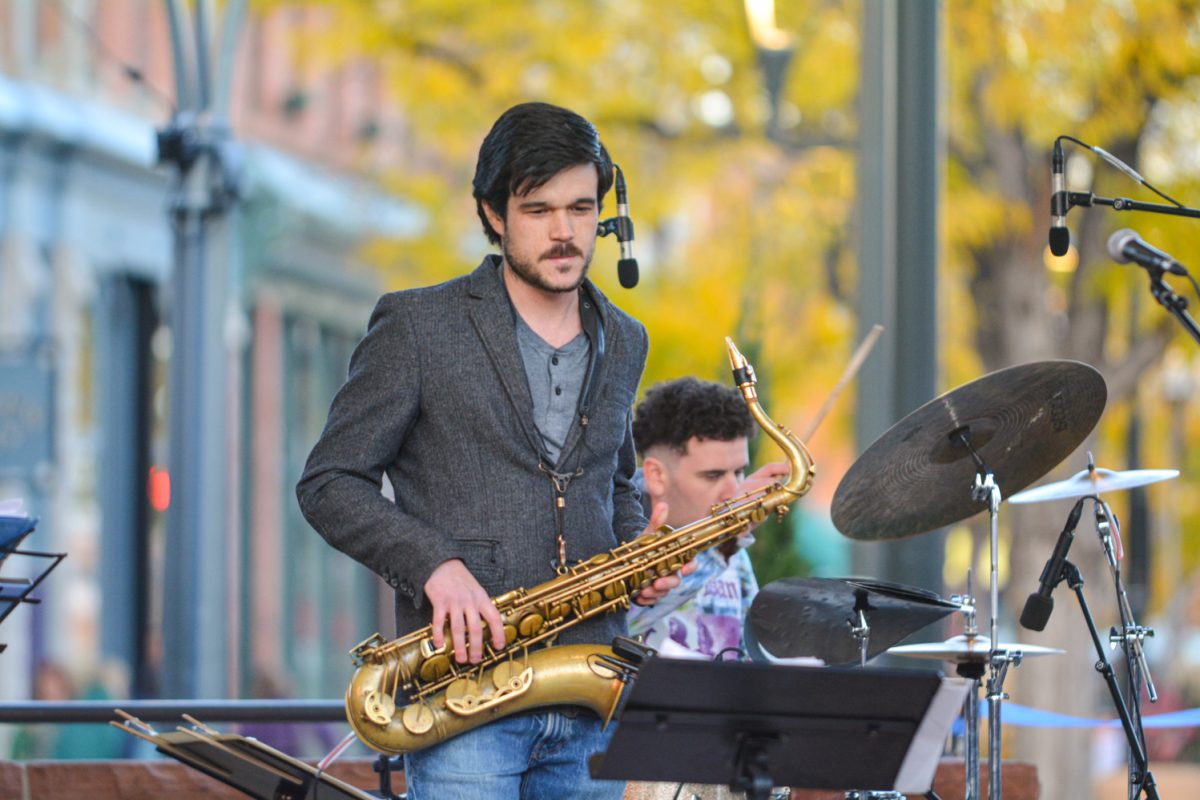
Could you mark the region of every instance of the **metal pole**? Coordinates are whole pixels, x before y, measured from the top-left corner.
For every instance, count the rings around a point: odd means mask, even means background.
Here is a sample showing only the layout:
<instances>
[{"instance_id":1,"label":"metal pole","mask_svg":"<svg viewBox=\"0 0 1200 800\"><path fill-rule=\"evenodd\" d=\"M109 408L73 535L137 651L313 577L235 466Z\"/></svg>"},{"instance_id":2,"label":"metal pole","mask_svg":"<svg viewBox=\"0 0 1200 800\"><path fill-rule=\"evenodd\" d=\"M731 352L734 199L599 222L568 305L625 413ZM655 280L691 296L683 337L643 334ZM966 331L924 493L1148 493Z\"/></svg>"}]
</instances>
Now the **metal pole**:
<instances>
[{"instance_id":1,"label":"metal pole","mask_svg":"<svg viewBox=\"0 0 1200 800\"><path fill-rule=\"evenodd\" d=\"M863 7L857 233L860 241L858 323L860 340L878 322L887 330L859 376L855 423L857 444L861 451L896 421L936 395L937 375L936 320L937 316L938 214L941 180L941 131L939 123L940 2L911 3L864 2ZM854 543L856 571L919 585L937 591L942 586L943 534L934 532L902 544L893 542Z\"/></svg>"},{"instance_id":2,"label":"metal pole","mask_svg":"<svg viewBox=\"0 0 1200 800\"><path fill-rule=\"evenodd\" d=\"M236 502L226 484L231 454L228 449L228 389L225 333L229 302L237 300L228 280L239 252L236 236L236 163L231 163L232 137L225 118L225 108L212 104L215 97L228 101L228 86L213 87L211 71L213 5L207 1L196 4L194 24L186 24L186 8L176 0L167 0L175 57L180 108L168 127L159 133L160 159L177 167L177 183L170 210L175 239L170 311L173 350L170 372L170 471L173 487L168 513L164 571L163 688L168 695L182 697L224 697L230 692L228 618L232 590L228 567L230 544L226 535L230 503ZM232 43L245 4L235 1L227 10L225 37ZM222 59L232 59L232 44L221 50ZM228 67L217 65L223 81L230 75Z\"/></svg>"},{"instance_id":3,"label":"metal pole","mask_svg":"<svg viewBox=\"0 0 1200 800\"><path fill-rule=\"evenodd\" d=\"M147 722L176 722L186 713L205 722L255 722L259 721L316 722L346 721L344 700L311 700L193 701L173 699L168 700L121 700L49 702L45 701L25 701L0 704L0 724L96 722L102 723L117 720L116 709L120 709Z\"/></svg>"}]
</instances>

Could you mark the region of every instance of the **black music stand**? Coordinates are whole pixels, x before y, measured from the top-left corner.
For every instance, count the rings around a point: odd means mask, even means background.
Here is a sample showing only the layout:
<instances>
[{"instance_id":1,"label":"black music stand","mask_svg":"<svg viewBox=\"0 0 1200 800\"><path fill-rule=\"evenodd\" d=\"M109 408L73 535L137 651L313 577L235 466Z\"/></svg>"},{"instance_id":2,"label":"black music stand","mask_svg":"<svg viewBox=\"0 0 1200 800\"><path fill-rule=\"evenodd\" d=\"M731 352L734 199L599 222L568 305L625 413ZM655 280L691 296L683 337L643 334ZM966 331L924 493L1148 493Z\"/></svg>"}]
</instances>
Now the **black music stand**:
<instances>
[{"instance_id":1,"label":"black music stand","mask_svg":"<svg viewBox=\"0 0 1200 800\"><path fill-rule=\"evenodd\" d=\"M840 790L869 789L921 794L929 791L947 734L962 704L968 683L925 670L818 668L654 658L641 668L606 753L591 757L592 777L607 779L725 784L751 798L766 798L772 786Z\"/></svg>"},{"instance_id":2,"label":"black music stand","mask_svg":"<svg viewBox=\"0 0 1200 800\"><path fill-rule=\"evenodd\" d=\"M287 755L252 738L220 732L189 717L185 717L193 727L181 726L174 732L160 733L140 720L120 712L126 721L112 725L152 743L161 752L258 800L378 800L375 796L320 771L316 767Z\"/></svg>"},{"instance_id":3,"label":"black music stand","mask_svg":"<svg viewBox=\"0 0 1200 800\"><path fill-rule=\"evenodd\" d=\"M36 528L37 518L24 517L0 516L0 566L10 556L18 556L52 560L50 564L42 569L35 578L0 576L0 624L18 607L21 603L36 604L41 601L30 596L33 591L66 556L66 553L47 553L19 549L21 542ZM0 653L6 649L6 645L0 643Z\"/></svg>"}]
</instances>

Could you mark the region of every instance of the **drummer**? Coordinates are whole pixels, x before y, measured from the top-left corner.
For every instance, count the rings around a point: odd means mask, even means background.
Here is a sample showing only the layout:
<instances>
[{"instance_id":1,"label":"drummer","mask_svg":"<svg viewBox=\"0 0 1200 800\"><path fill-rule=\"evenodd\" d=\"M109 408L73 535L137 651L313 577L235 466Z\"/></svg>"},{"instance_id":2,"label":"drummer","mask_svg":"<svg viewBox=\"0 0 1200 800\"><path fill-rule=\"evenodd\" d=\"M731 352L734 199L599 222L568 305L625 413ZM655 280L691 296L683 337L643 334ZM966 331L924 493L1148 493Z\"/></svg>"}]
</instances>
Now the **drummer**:
<instances>
[{"instance_id":1,"label":"drummer","mask_svg":"<svg viewBox=\"0 0 1200 800\"><path fill-rule=\"evenodd\" d=\"M712 514L712 507L746 492L764 487L788 475L787 462L771 462L748 477L748 440L759 430L737 388L686 377L652 386L634 411L633 436L642 465L636 476L646 510L663 501L668 505L667 524L677 528ZM634 606L628 618L631 634L645 636L646 643L668 655L682 655L681 649L713 659L746 652L742 633L745 616L759 588L745 547L754 541L750 533L697 555L695 571L653 607Z\"/></svg>"}]
</instances>

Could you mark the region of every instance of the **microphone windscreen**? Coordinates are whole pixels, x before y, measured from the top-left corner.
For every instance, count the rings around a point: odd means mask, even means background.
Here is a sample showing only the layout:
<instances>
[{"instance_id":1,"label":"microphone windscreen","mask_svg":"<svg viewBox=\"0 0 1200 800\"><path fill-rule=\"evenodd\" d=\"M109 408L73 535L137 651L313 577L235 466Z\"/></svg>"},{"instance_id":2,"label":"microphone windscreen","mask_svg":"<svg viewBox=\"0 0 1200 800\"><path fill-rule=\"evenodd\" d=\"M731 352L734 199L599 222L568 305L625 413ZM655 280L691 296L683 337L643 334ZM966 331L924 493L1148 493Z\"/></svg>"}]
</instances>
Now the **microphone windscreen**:
<instances>
[{"instance_id":1,"label":"microphone windscreen","mask_svg":"<svg viewBox=\"0 0 1200 800\"><path fill-rule=\"evenodd\" d=\"M1020 617L1020 625L1028 630L1040 631L1044 630L1053 610L1054 602L1052 597L1044 597L1037 592L1029 595Z\"/></svg>"},{"instance_id":2,"label":"microphone windscreen","mask_svg":"<svg viewBox=\"0 0 1200 800\"><path fill-rule=\"evenodd\" d=\"M1070 240L1069 230L1065 227L1052 227L1049 231L1049 248L1052 254L1057 257L1062 257L1068 252Z\"/></svg>"},{"instance_id":3,"label":"microphone windscreen","mask_svg":"<svg viewBox=\"0 0 1200 800\"><path fill-rule=\"evenodd\" d=\"M639 269L636 259L629 258L618 260L618 272L619 282L622 287L628 289L632 289L638 284L639 278Z\"/></svg>"},{"instance_id":4,"label":"microphone windscreen","mask_svg":"<svg viewBox=\"0 0 1200 800\"><path fill-rule=\"evenodd\" d=\"M1136 232L1131 229L1126 228L1113 232L1107 241L1106 248L1109 255L1115 262L1123 264L1130 262L1130 258L1124 251L1126 246L1132 242L1138 241L1140 237Z\"/></svg>"}]
</instances>

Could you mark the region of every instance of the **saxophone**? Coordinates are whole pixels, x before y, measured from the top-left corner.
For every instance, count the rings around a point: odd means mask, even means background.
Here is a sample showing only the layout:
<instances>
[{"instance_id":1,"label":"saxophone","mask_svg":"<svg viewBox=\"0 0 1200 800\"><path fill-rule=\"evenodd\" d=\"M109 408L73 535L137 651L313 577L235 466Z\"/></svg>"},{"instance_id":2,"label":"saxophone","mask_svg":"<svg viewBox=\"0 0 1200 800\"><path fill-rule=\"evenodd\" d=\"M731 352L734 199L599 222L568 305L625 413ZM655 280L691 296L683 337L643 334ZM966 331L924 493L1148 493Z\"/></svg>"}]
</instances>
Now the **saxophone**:
<instances>
[{"instance_id":1,"label":"saxophone","mask_svg":"<svg viewBox=\"0 0 1200 800\"><path fill-rule=\"evenodd\" d=\"M617 639L612 646L592 644L552 646L559 632L587 618L628 609L634 593L655 579L675 572L700 552L739 536L774 512L782 518L791 502L807 493L816 470L805 445L788 430L771 420L758 402L753 368L728 337L726 343L734 378L754 419L783 450L791 466L788 480L716 505L709 516L674 530L669 525L561 570L558 577L529 589L518 588L493 598L503 621L506 646L498 651L485 641L481 664L455 664L448 636L441 649L433 646L431 625L388 642L378 632L351 650L356 669L345 698L348 721L357 736L372 749L391 755L420 750L507 715L549 705L577 705L591 708L607 725L648 649Z\"/></svg>"}]
</instances>

